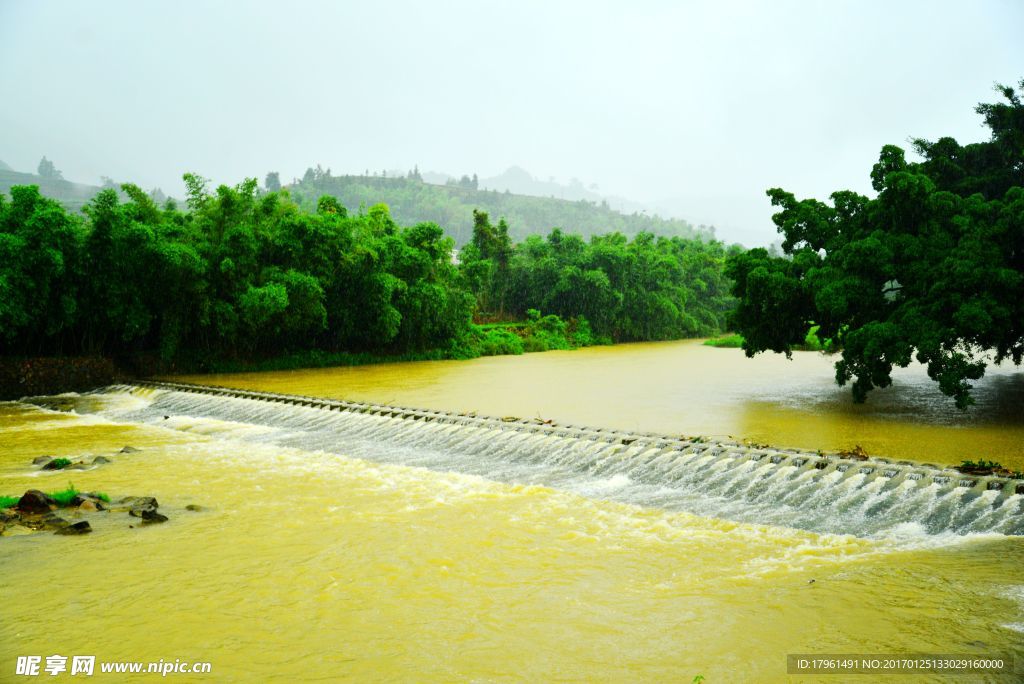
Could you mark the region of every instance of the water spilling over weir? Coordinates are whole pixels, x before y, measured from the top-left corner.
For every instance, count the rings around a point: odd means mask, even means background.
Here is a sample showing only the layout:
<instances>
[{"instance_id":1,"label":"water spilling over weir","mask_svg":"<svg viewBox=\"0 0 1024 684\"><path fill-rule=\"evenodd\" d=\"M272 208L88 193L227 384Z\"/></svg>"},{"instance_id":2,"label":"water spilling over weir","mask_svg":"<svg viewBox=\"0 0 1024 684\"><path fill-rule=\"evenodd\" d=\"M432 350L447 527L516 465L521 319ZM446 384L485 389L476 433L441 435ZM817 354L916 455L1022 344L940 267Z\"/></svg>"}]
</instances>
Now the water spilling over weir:
<instances>
[{"instance_id":1,"label":"water spilling over weir","mask_svg":"<svg viewBox=\"0 0 1024 684\"><path fill-rule=\"evenodd\" d=\"M176 383L140 383L103 389L102 395L125 395L139 401L100 403L94 412L115 421L132 421L228 438L349 455L373 461L476 475L498 481L549 486L593 497L744 522L780 525L813 531L873 536L908 524L930 534L987 532L1014 535L1024 534L1024 486L1018 481L988 476L971 476L925 464L876 458L857 460L814 452L751 446L703 439L562 425L538 420L487 417L309 397ZM91 411L87 402L75 408L81 412Z\"/></svg>"}]
</instances>

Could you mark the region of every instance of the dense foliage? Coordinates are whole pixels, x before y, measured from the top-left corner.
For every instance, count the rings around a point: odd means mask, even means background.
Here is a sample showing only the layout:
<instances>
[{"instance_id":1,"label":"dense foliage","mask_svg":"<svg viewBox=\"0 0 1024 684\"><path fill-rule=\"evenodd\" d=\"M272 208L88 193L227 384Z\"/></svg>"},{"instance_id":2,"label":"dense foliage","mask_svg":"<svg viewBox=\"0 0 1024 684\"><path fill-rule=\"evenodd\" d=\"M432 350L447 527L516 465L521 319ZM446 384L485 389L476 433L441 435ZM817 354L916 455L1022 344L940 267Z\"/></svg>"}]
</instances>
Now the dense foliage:
<instances>
[{"instance_id":1,"label":"dense foliage","mask_svg":"<svg viewBox=\"0 0 1024 684\"><path fill-rule=\"evenodd\" d=\"M181 360L209 368L226 361L276 357L336 359L339 355L429 355L436 358L575 347L601 340L664 339L717 331L728 302L722 271L725 249L718 243L640 234L631 241L618 233L585 240L557 231L513 245L506 222L492 227L485 213L477 213L473 242L464 249L460 263L453 256L454 242L433 222L400 227L383 203L352 215L334 196L322 195L311 212L294 203L288 190L263 192L254 180L210 191L204 179L187 173L187 206L180 210L172 200L158 206L151 195L130 184L101 191L77 214L29 186L12 186L10 200L0 194L0 354L11 356L66 354L117 356L158 353L164 361ZM477 319L520 321L514 325L482 326L471 322Z\"/></svg>"},{"instance_id":2,"label":"dense foliage","mask_svg":"<svg viewBox=\"0 0 1024 684\"><path fill-rule=\"evenodd\" d=\"M773 218L784 238L784 257L773 257L761 248L733 256L727 267L739 302L733 326L744 336L747 356L767 350L787 353L804 339L811 324L820 325L819 335L841 349L842 358L836 364L836 380L841 385L852 379L853 398L862 402L871 388L890 386L892 368L907 366L914 358L927 365L928 373L961 409L972 403L970 381L982 378L988 363L1009 360L1018 365L1024 356L1024 106L1012 88L998 87L1007 102L977 106L992 134L989 141L962 146L951 138L913 141L922 162L907 162L902 148L885 146L870 176L878 197L869 198L850 191L833 192L831 205L812 199L800 200L781 189L768 190L773 204L781 209Z\"/></svg>"},{"instance_id":3,"label":"dense foliage","mask_svg":"<svg viewBox=\"0 0 1024 684\"><path fill-rule=\"evenodd\" d=\"M259 194L254 180L208 193L204 180L188 174L188 211L158 206L136 186L124 185L129 201L122 203L111 189L102 191L87 205L84 218L66 211L32 186L12 188L12 200L0 200L0 350L9 354L72 353L114 354L155 348L168 360L184 349L203 355L257 354L312 347L391 350L445 346L468 326L474 298L462 288L451 258L452 243L434 223L399 229L384 206L377 206L354 218L332 198L323 198L315 213L303 212L282 193Z\"/></svg>"},{"instance_id":4,"label":"dense foliage","mask_svg":"<svg viewBox=\"0 0 1024 684\"><path fill-rule=\"evenodd\" d=\"M79 213L89 201L101 188L97 186L70 182L61 178L40 176L35 174L14 171L0 163L0 193L9 195L13 186L26 185L37 185L44 196L58 200L65 208Z\"/></svg>"},{"instance_id":5,"label":"dense foliage","mask_svg":"<svg viewBox=\"0 0 1024 684\"><path fill-rule=\"evenodd\" d=\"M431 221L444 227L460 246L471 240L474 210L479 209L493 216L504 216L511 228L513 239L520 240L530 235L546 234L554 225L569 233L578 233L588 238L595 235L618 232L631 236L644 232L667 236L711 238L714 229L696 228L683 220L662 218L641 213L625 214L613 210L606 204L583 200L571 201L550 197L539 197L478 189L474 181L468 177L448 185L437 185L424 182L416 171L405 177L334 175L319 168L307 170L302 179L289 186L293 196L303 207L312 208L319 197L325 194L337 197L347 207L370 206L375 203L386 203L399 223ZM279 180L277 174L268 179L270 190Z\"/></svg>"},{"instance_id":6,"label":"dense foliage","mask_svg":"<svg viewBox=\"0 0 1024 684\"><path fill-rule=\"evenodd\" d=\"M728 250L719 242L660 237L643 232L631 240L618 233L592 237L589 242L555 228L546 238L531 236L513 246L505 220L493 226L485 212L474 212L473 240L460 252L460 268L477 296L479 308L500 318L525 316L531 308L570 318L586 319L596 335L617 341L658 340L713 334L722 330L725 316L734 303L723 271Z\"/></svg>"}]
</instances>

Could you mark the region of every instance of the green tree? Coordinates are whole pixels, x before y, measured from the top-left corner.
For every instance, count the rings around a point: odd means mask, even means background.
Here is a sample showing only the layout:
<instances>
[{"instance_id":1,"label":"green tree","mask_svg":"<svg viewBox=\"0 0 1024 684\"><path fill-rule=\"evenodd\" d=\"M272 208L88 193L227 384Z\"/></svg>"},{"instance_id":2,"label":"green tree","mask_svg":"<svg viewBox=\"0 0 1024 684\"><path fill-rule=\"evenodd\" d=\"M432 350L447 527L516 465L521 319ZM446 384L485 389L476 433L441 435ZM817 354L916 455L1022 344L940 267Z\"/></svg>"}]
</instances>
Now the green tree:
<instances>
[{"instance_id":1,"label":"green tree","mask_svg":"<svg viewBox=\"0 0 1024 684\"><path fill-rule=\"evenodd\" d=\"M7 203L0 194L0 348L22 353L56 352L60 350L79 313L77 270L81 265L81 249L84 232L78 217L68 214L61 205L40 195L37 186L16 186L11 189L12 201Z\"/></svg>"},{"instance_id":2,"label":"green tree","mask_svg":"<svg viewBox=\"0 0 1024 684\"><path fill-rule=\"evenodd\" d=\"M38 165L37 170L38 175L44 178L58 180L63 179L62 173L55 167L53 163L44 156L43 156Z\"/></svg>"},{"instance_id":3,"label":"green tree","mask_svg":"<svg viewBox=\"0 0 1024 684\"><path fill-rule=\"evenodd\" d=\"M278 192L281 188L280 176L278 172L269 172L266 174L264 186L268 192Z\"/></svg>"},{"instance_id":4,"label":"green tree","mask_svg":"<svg viewBox=\"0 0 1024 684\"><path fill-rule=\"evenodd\" d=\"M893 367L906 367L914 358L926 365L930 377L962 409L971 404L971 382L982 377L989 362L1009 360L1019 365L1024 357L1024 129L1024 106L1011 88L999 87L1007 102L977 106L992 134L989 141L962 146L950 138L914 142L924 161L909 163L899 147L885 145L870 175L878 196L872 199L849 191L833 192L831 205L811 199L801 200L778 188L767 191L774 206L781 208L773 219L783 236L783 258L758 249L730 258L727 271L739 302L733 320L749 357L766 350L788 354L814 324L820 326L817 334L842 349L835 378L841 386L852 380L853 399L863 402L871 388L890 386Z\"/></svg>"}]
</instances>

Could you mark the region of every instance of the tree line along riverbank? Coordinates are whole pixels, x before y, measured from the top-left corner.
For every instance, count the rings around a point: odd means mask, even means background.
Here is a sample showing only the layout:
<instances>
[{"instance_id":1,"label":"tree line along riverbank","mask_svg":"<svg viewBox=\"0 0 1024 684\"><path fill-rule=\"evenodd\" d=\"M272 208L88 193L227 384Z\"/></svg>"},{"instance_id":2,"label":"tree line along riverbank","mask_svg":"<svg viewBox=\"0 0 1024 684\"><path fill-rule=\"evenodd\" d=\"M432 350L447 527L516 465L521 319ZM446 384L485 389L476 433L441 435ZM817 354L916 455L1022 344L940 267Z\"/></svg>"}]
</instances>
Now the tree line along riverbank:
<instances>
[{"instance_id":1,"label":"tree line along riverbank","mask_svg":"<svg viewBox=\"0 0 1024 684\"><path fill-rule=\"evenodd\" d=\"M557 230L513 244L505 220L493 225L488 214L476 212L472 240L455 256L455 244L436 223L399 227L384 204L352 213L331 196L320 197L315 211L304 211L285 191L262 191L253 180L209 190L204 179L186 173L188 193L184 209L169 201L160 206L136 186L124 184L122 197L113 190L100 191L80 213L72 213L33 186L12 186L10 197L0 196L0 356L5 357L5 385L30 386L45 375L70 387L125 372L220 370L476 356L569 348L598 343L676 338L721 332L732 303L723 265L730 251L719 241L641 234L630 239L617 233L584 238ZM99 364L84 359L115 359L121 371ZM27 362L50 357L81 360Z\"/></svg>"},{"instance_id":2,"label":"tree line along riverbank","mask_svg":"<svg viewBox=\"0 0 1024 684\"><path fill-rule=\"evenodd\" d=\"M170 200L160 204L132 183L101 191L76 214L42 195L36 186L15 186L0 201L0 356L129 358L146 372L276 368L424 358L463 358L610 343L718 335L729 327L739 336L718 344L742 346L747 355L815 347L837 353L836 382L851 385L854 401L864 401L871 389L892 384L892 369L918 361L961 410L972 405L971 388L991 362L1024 362L1024 105L1013 87L997 86L1004 101L977 105L991 139L962 145L952 138L912 140L921 161L909 161L901 148L886 144L870 172L875 197L839 189L826 201L799 198L780 188L769 189L782 251L726 245L702 235L692 237L592 232L589 239L557 229L514 242L508 222L474 210L471 239L459 249L436 222L399 226L384 203L352 212L330 194L296 203L287 190L260 189L255 179L210 190L206 179L187 173L185 209Z\"/></svg>"}]
</instances>

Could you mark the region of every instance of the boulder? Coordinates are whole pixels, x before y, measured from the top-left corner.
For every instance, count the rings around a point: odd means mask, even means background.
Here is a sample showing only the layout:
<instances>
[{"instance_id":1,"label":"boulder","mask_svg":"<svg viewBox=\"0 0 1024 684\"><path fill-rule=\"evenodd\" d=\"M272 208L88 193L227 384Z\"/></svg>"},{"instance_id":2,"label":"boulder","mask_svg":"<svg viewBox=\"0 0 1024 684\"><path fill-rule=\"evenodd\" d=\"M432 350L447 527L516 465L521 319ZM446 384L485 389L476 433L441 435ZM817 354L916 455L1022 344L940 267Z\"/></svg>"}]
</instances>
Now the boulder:
<instances>
[{"instance_id":1,"label":"boulder","mask_svg":"<svg viewBox=\"0 0 1024 684\"><path fill-rule=\"evenodd\" d=\"M55 534L62 535L78 535L90 533L92 530L88 521L81 521L62 528L55 531Z\"/></svg>"},{"instance_id":2,"label":"boulder","mask_svg":"<svg viewBox=\"0 0 1024 684\"><path fill-rule=\"evenodd\" d=\"M143 518L145 520L151 519L152 514L160 515L155 513L159 505L157 501L154 497L127 497L126 499L122 499L122 503L127 503L129 507L129 515L133 517Z\"/></svg>"},{"instance_id":3,"label":"boulder","mask_svg":"<svg viewBox=\"0 0 1024 684\"><path fill-rule=\"evenodd\" d=\"M139 452L140 450L134 447L130 446L125 446L117 453L122 453L126 454L135 453Z\"/></svg>"},{"instance_id":4,"label":"boulder","mask_svg":"<svg viewBox=\"0 0 1024 684\"><path fill-rule=\"evenodd\" d=\"M20 511L28 513L47 513L51 511L52 507L56 507L57 503L53 498L41 491L35 489L26 491L19 501L16 507Z\"/></svg>"},{"instance_id":5,"label":"boulder","mask_svg":"<svg viewBox=\"0 0 1024 684\"><path fill-rule=\"evenodd\" d=\"M92 493L83 493L79 492L70 501L70 506L76 506L84 510L106 510L106 503L96 495Z\"/></svg>"},{"instance_id":6,"label":"boulder","mask_svg":"<svg viewBox=\"0 0 1024 684\"><path fill-rule=\"evenodd\" d=\"M61 470L69 467L72 465L65 459L52 459L44 464L41 469L44 470Z\"/></svg>"},{"instance_id":7,"label":"boulder","mask_svg":"<svg viewBox=\"0 0 1024 684\"><path fill-rule=\"evenodd\" d=\"M33 459L32 464L35 465L44 465L49 462L53 460L54 457L45 455L43 456L39 456Z\"/></svg>"},{"instance_id":8,"label":"boulder","mask_svg":"<svg viewBox=\"0 0 1024 684\"><path fill-rule=\"evenodd\" d=\"M94 465L98 465L110 463L113 461L105 456L97 456L93 458L92 463Z\"/></svg>"},{"instance_id":9,"label":"boulder","mask_svg":"<svg viewBox=\"0 0 1024 684\"><path fill-rule=\"evenodd\" d=\"M195 504L189 504L185 506L186 511L197 512L205 511L205 507Z\"/></svg>"},{"instance_id":10,"label":"boulder","mask_svg":"<svg viewBox=\"0 0 1024 684\"><path fill-rule=\"evenodd\" d=\"M119 503L128 505L131 508L136 508L151 507L155 509L159 507L157 500L153 497L143 497L129 496L121 499Z\"/></svg>"},{"instance_id":11,"label":"boulder","mask_svg":"<svg viewBox=\"0 0 1024 684\"><path fill-rule=\"evenodd\" d=\"M46 514L26 514L21 517L19 524L33 530L56 530L64 528L70 524L68 521L48 511Z\"/></svg>"},{"instance_id":12,"label":"boulder","mask_svg":"<svg viewBox=\"0 0 1024 684\"><path fill-rule=\"evenodd\" d=\"M160 523L168 521L168 517L159 513L154 509L147 509L141 512L142 524L144 525Z\"/></svg>"}]
</instances>

